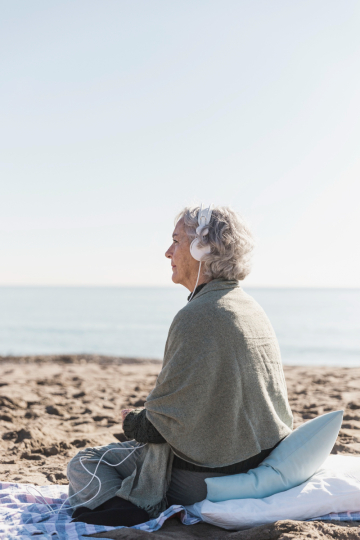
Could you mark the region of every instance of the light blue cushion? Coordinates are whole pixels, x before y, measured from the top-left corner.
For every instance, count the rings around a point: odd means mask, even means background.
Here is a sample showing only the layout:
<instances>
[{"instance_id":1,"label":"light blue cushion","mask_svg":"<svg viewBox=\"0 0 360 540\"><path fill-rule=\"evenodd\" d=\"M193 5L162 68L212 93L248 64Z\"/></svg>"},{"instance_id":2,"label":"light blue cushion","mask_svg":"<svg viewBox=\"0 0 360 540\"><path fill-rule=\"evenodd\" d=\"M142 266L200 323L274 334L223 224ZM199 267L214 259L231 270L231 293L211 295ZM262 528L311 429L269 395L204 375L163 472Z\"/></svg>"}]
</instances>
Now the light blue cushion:
<instances>
[{"instance_id":1,"label":"light blue cushion","mask_svg":"<svg viewBox=\"0 0 360 540\"><path fill-rule=\"evenodd\" d=\"M316 472L329 455L334 445L342 423L343 411L335 411L318 417L301 425L282 441L258 467L245 473L227 476L206 479L207 487L207 499L213 502L223 501L233 499L262 498L287 490L304 482Z\"/></svg>"}]
</instances>

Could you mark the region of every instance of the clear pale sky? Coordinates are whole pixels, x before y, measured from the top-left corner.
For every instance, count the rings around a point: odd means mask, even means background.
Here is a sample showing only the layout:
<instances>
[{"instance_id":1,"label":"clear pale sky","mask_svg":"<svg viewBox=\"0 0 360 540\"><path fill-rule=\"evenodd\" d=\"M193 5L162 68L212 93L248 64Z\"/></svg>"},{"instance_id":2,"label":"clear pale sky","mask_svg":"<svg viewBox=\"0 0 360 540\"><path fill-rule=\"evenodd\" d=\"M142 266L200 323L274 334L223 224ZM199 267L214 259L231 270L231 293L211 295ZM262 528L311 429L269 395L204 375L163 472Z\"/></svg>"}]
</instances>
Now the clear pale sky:
<instances>
[{"instance_id":1,"label":"clear pale sky","mask_svg":"<svg viewBox=\"0 0 360 540\"><path fill-rule=\"evenodd\" d=\"M171 270L163 254L170 243L174 216L184 205L195 202L230 204L248 218L258 239L253 271L246 281L247 285L360 287L360 121L360 3L356 0L226 0L96 0L2 0L0 24L1 130L0 161L0 285L170 285Z\"/></svg>"}]
</instances>

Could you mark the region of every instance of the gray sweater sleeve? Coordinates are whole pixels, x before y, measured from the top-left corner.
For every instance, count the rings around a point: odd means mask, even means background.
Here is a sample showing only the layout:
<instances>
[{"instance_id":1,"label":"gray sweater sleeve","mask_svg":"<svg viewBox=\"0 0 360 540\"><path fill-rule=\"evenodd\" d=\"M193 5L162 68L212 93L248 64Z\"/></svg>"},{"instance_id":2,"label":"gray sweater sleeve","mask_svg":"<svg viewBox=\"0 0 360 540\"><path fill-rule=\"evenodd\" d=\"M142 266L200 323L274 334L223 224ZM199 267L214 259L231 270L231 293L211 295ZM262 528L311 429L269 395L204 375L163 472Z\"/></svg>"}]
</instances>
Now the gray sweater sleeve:
<instances>
[{"instance_id":1,"label":"gray sweater sleeve","mask_svg":"<svg viewBox=\"0 0 360 540\"><path fill-rule=\"evenodd\" d=\"M134 439L141 443L151 443L156 444L165 443L166 441L153 425L147 418L145 408L140 410L134 410L127 414L123 423L123 428L125 436L129 439Z\"/></svg>"}]
</instances>

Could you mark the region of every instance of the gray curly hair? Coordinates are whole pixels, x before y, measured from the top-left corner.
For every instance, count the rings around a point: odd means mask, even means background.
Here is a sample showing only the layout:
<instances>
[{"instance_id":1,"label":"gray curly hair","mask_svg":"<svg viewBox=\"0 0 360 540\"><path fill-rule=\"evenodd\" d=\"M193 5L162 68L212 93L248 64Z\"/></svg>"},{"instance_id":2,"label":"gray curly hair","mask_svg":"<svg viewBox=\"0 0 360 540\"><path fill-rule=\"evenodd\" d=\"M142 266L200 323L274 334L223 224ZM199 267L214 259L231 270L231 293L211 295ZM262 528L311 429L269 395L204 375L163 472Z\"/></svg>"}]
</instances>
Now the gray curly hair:
<instances>
[{"instance_id":1,"label":"gray curly hair","mask_svg":"<svg viewBox=\"0 0 360 540\"><path fill-rule=\"evenodd\" d=\"M245 219L231 208L227 207L215 206L212 210L212 215L208 228L209 234L201 238L200 246L204 246L210 243L211 250L210 254L206 255L202 261L204 268L204 274L212 279L221 278L232 280L243 280L249 273L251 269L251 257L255 242L249 227ZM177 216L175 222L183 219L186 233L190 242L196 237L196 229L198 226L198 222L197 218L200 206L190 206L184 208Z\"/></svg>"}]
</instances>

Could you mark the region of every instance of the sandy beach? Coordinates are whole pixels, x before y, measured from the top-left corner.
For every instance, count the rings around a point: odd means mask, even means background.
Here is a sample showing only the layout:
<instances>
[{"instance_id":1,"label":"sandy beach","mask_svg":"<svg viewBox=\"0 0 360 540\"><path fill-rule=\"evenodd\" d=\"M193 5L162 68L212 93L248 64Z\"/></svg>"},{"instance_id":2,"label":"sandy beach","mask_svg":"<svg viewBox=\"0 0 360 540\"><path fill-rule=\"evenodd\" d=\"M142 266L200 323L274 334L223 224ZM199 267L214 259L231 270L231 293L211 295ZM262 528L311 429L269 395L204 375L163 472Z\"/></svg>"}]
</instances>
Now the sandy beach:
<instances>
[{"instance_id":1,"label":"sandy beach","mask_svg":"<svg viewBox=\"0 0 360 540\"><path fill-rule=\"evenodd\" d=\"M0 481L17 482L28 482L40 485L56 483L67 484L66 464L80 448L125 440L121 425L120 410L127 407L141 407L154 384L161 365L159 361L99 356L75 356L0 357L0 410L1 446ZM360 455L360 368L295 367L284 366L290 402L294 415L295 427L304 421L329 411L345 409L344 421L333 453ZM157 534L127 529L99 535L109 538L150 538L154 540L162 538L198 538L259 540L305 538L360 538L359 524L313 523L282 521L270 526L259 527L246 531L231 533L203 523L186 528L173 518Z\"/></svg>"}]
</instances>

